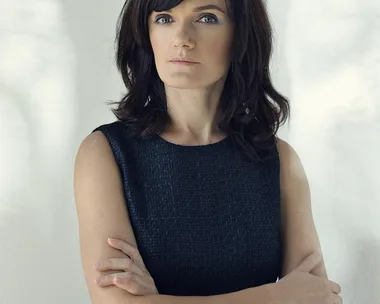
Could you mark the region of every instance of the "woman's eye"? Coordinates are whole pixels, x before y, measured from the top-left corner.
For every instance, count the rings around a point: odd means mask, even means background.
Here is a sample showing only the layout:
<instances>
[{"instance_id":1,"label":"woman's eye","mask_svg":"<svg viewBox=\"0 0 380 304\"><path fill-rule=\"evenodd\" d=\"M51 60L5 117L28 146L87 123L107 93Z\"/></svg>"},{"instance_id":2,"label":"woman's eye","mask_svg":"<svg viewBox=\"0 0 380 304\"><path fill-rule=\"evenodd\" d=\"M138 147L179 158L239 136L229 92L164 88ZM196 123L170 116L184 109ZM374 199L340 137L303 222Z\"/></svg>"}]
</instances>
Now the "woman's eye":
<instances>
[{"instance_id":1,"label":"woman's eye","mask_svg":"<svg viewBox=\"0 0 380 304\"><path fill-rule=\"evenodd\" d=\"M170 22L170 16L159 16L155 19L155 23L161 24L165 24L169 22Z\"/></svg>"},{"instance_id":2,"label":"woman's eye","mask_svg":"<svg viewBox=\"0 0 380 304\"><path fill-rule=\"evenodd\" d=\"M217 23L218 21L217 17L213 15L206 15L202 16L199 20L201 20L201 22L210 23Z\"/></svg>"},{"instance_id":3,"label":"woman's eye","mask_svg":"<svg viewBox=\"0 0 380 304\"><path fill-rule=\"evenodd\" d=\"M154 22L158 24L166 24L172 22L172 20L171 16L167 15L160 15L156 17ZM216 16L212 15L204 15L198 20L202 23L212 23L210 24L218 23L218 20Z\"/></svg>"}]
</instances>

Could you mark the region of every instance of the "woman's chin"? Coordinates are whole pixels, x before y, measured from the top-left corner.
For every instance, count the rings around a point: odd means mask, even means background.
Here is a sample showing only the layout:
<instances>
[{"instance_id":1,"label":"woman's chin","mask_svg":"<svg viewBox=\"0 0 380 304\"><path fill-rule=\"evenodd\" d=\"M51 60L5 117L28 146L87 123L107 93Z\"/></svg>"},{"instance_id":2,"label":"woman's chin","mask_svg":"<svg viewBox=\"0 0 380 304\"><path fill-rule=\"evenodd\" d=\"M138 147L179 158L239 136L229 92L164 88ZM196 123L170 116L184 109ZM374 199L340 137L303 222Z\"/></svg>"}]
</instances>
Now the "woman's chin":
<instances>
[{"instance_id":1,"label":"woman's chin","mask_svg":"<svg viewBox=\"0 0 380 304\"><path fill-rule=\"evenodd\" d=\"M205 87L206 85L195 80L185 79L177 79L179 78L173 80L168 81L164 81L166 87L178 89L200 89Z\"/></svg>"}]
</instances>

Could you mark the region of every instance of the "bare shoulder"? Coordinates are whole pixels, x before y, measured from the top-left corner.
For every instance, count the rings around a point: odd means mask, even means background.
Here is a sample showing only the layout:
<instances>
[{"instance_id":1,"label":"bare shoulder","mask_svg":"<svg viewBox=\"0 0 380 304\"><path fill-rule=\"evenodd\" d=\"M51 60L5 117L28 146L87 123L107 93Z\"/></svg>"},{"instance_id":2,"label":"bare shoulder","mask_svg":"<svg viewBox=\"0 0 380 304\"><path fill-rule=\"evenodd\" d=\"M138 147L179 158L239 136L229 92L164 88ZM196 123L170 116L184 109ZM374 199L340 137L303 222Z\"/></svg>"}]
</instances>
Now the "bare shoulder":
<instances>
[{"instance_id":1,"label":"bare shoulder","mask_svg":"<svg viewBox=\"0 0 380 304\"><path fill-rule=\"evenodd\" d=\"M290 145L284 140L278 136L276 136L277 142L277 147L280 153L280 150L285 150L285 149L290 147Z\"/></svg>"},{"instance_id":2,"label":"bare shoulder","mask_svg":"<svg viewBox=\"0 0 380 304\"><path fill-rule=\"evenodd\" d=\"M301 162L300 158L296 151L295 150L288 142L284 140L279 137L275 137L277 138L277 147L282 164L287 166L292 165L296 165L296 164Z\"/></svg>"},{"instance_id":3,"label":"bare shoulder","mask_svg":"<svg viewBox=\"0 0 380 304\"><path fill-rule=\"evenodd\" d=\"M80 145L76 155L75 162L75 173L81 173L77 170L81 170L87 166L85 165L93 164L95 158L100 158L96 161L101 161L111 167L115 164L114 159L111 148L105 135L100 131L95 131L84 138Z\"/></svg>"},{"instance_id":4,"label":"bare shoulder","mask_svg":"<svg viewBox=\"0 0 380 304\"><path fill-rule=\"evenodd\" d=\"M280 160L281 182L283 187L288 186L290 181L296 184L299 183L304 183L302 184L308 183L306 174L300 157L294 148L286 141L276 136L277 140L277 148L279 155Z\"/></svg>"},{"instance_id":5,"label":"bare shoulder","mask_svg":"<svg viewBox=\"0 0 380 304\"><path fill-rule=\"evenodd\" d=\"M75 158L74 171L74 191L77 207L87 203L87 196L91 194L89 190L94 190L95 185L102 187L96 191L102 191L102 195L107 196L112 194L107 192L109 192L116 189L120 191L121 187L121 178L120 173L110 146L106 137L101 131L95 131L86 137L81 143Z\"/></svg>"},{"instance_id":6,"label":"bare shoulder","mask_svg":"<svg viewBox=\"0 0 380 304\"><path fill-rule=\"evenodd\" d=\"M277 147L279 155L280 161L280 176L281 192L282 204L294 204L295 202L308 204L304 200L300 200L294 197L297 193L300 194L298 190L302 189L308 193L309 191L309 186L307 176L299 156L293 147L287 142L281 138L277 137Z\"/></svg>"},{"instance_id":7,"label":"bare shoulder","mask_svg":"<svg viewBox=\"0 0 380 304\"><path fill-rule=\"evenodd\" d=\"M96 285L95 280L99 273L93 268L93 264L104 259L127 257L124 253L113 248L107 242L107 237L119 238L132 244L136 245L126 206L121 175L110 146L104 134L100 131L95 131L86 137L81 143L76 156L74 168L74 191L78 222L82 266L88 289L93 303L120 302L127 300L128 293L117 287L103 288Z\"/></svg>"},{"instance_id":8,"label":"bare shoulder","mask_svg":"<svg viewBox=\"0 0 380 304\"><path fill-rule=\"evenodd\" d=\"M78 153L86 149L93 149L94 147L98 148L102 148L106 150L109 148L109 144L104 134L100 131L95 131L84 138L79 148L79 149Z\"/></svg>"}]
</instances>

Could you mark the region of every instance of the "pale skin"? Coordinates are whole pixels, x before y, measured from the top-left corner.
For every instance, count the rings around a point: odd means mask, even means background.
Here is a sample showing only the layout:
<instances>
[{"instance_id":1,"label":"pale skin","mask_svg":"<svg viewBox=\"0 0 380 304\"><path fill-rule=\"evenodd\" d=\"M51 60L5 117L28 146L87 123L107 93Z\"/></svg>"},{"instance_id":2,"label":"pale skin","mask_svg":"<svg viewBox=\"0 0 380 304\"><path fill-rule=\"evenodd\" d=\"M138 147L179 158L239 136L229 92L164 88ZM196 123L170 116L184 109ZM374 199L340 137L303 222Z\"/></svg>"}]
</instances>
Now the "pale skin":
<instances>
[{"instance_id":1,"label":"pale skin","mask_svg":"<svg viewBox=\"0 0 380 304\"><path fill-rule=\"evenodd\" d=\"M217 142L227 136L217 129L218 115L218 107L230 61L233 26L228 17L225 0L185 0L169 12L153 12L149 19L149 33L158 73L165 86L171 123L169 129L161 135L165 140L183 145L202 145ZM137 248L136 240L130 222L122 189L121 177L107 141L102 133L98 131L87 136L82 143L78 152L75 165L75 194L78 217L83 270L93 303L138 303L132 301L136 295L153 295L158 294L154 281L146 268ZM313 221L309 186L306 175L299 157L292 147L283 140L279 139L278 146L281 164L281 185L282 229L284 244L284 260L281 278L289 275L308 256L314 252L322 254L316 229ZM309 270L311 274L328 279L322 255L321 260ZM192 61L197 63L190 65L177 64L170 61L179 58ZM340 286L336 284L332 287L335 294L340 294ZM248 304L253 295L246 293L247 302L240 301ZM207 303L198 299L196 303ZM244 299L242 293L238 299ZM342 303L337 300L330 303Z\"/></svg>"},{"instance_id":2,"label":"pale skin","mask_svg":"<svg viewBox=\"0 0 380 304\"><path fill-rule=\"evenodd\" d=\"M206 1L208 5L214 5L218 8L200 9L205 5L205 1L184 1L170 12L153 12L149 19L149 30L151 43L155 56L156 65L159 75L165 86L169 111L172 122L168 131L161 135L170 141L185 145L206 144L218 141L225 136L217 128L217 109L229 66L231 45L233 36L233 26L227 16L227 9L225 1L219 0ZM179 58L196 62L196 64L184 66L169 61Z\"/></svg>"}]
</instances>

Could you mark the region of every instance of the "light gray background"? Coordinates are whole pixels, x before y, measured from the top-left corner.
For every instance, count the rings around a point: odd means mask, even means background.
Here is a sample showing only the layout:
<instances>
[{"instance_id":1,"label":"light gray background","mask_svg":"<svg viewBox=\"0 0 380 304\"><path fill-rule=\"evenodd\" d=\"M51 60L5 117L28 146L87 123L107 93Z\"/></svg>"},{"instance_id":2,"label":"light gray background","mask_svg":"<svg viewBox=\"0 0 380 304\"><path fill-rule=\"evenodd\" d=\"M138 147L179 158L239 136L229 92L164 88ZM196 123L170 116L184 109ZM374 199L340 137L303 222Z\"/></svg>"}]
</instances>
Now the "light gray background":
<instances>
[{"instance_id":1,"label":"light gray background","mask_svg":"<svg viewBox=\"0 0 380 304\"><path fill-rule=\"evenodd\" d=\"M123 85L113 63L113 43L116 19L123 4L122 0L105 1L83 0L1 0L0 5L0 268L0 304L38 303L43 304L90 303L82 273L79 252L77 222L73 194L73 163L80 141L97 126L115 120L104 101L120 99ZM292 0L270 0L269 8L275 31L275 47L272 68L275 85L284 94L290 98L293 112L291 123L281 129L280 135L292 144L301 157L311 185L313 210L330 278L342 284L344 303L355 304L380 304L380 161L380 92L379 88L380 60L380 2L376 0Z\"/></svg>"}]
</instances>

